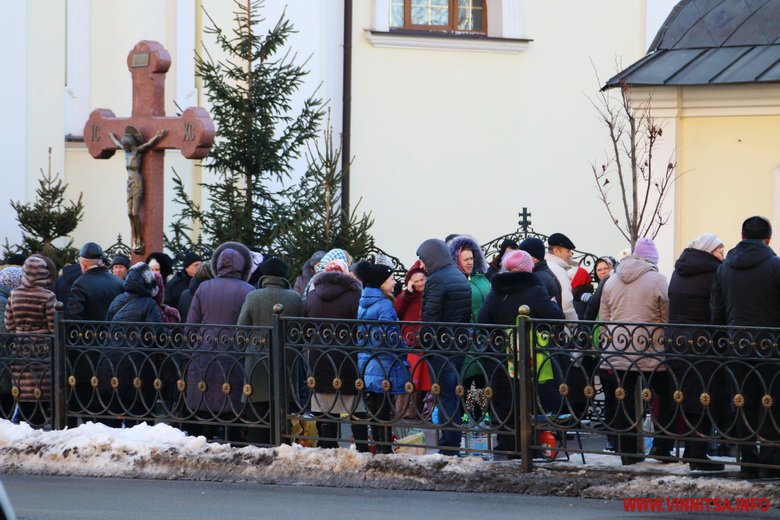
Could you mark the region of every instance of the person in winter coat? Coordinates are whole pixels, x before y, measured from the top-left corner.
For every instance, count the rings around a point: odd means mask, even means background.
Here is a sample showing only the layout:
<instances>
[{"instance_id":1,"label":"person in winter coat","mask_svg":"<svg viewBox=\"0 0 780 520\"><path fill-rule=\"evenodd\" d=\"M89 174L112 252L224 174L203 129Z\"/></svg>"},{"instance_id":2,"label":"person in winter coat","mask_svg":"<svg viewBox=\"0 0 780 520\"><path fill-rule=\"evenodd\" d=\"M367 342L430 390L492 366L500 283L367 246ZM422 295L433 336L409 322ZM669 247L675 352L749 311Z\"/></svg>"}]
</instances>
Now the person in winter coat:
<instances>
[{"instance_id":1,"label":"person in winter coat","mask_svg":"<svg viewBox=\"0 0 780 520\"><path fill-rule=\"evenodd\" d=\"M704 470L711 471L724 469L724 464L710 461L707 456L707 445L713 423L711 417L723 418L728 400L727 385L723 384L728 378L720 370L717 362L687 357L676 360L672 359L669 363L684 399L681 406L685 414L686 424L692 425L685 443L685 457L689 462L691 470ZM669 286L669 324L710 324L710 294L715 274L725 255L723 242L713 233L705 233L694 240L682 253L676 262ZM695 356L703 354L709 356L716 354L704 346L709 339L709 335L693 327L670 327L667 331L667 352ZM714 406L703 407L699 396L704 392L710 393ZM698 435L704 440L693 440Z\"/></svg>"},{"instance_id":2,"label":"person in winter coat","mask_svg":"<svg viewBox=\"0 0 780 520\"><path fill-rule=\"evenodd\" d=\"M515 326L519 307L525 304L530 308L530 318L561 320L564 316L559 306L551 300L540 279L532 273L534 265L532 257L525 251L520 250L507 253L502 260L502 271L493 278L492 288L479 314L479 323L506 325ZM494 387L495 395L493 402L498 424L514 428L513 386L509 377L516 377L513 366L509 366L506 370L495 367L487 367L492 375L491 382ZM544 362L544 358L537 354L537 384L539 388L554 381L550 362ZM519 446L514 445L514 434L499 434L497 450L519 451ZM554 411L560 402L549 402L543 395L554 395L548 392L540 394L543 410ZM510 352L498 352L496 356L504 361ZM512 341L508 340L503 345L511 345Z\"/></svg>"},{"instance_id":3,"label":"person in winter coat","mask_svg":"<svg viewBox=\"0 0 780 520\"><path fill-rule=\"evenodd\" d=\"M163 276L164 280L168 281L173 273L172 260L167 254L160 252L153 252L146 257L145 262L154 272L160 272Z\"/></svg>"},{"instance_id":4,"label":"person in winter coat","mask_svg":"<svg viewBox=\"0 0 780 520\"><path fill-rule=\"evenodd\" d=\"M203 262L196 272L191 281L188 288L183 291L179 301L178 310L182 320L186 320L193 297L199 286L205 281L214 278L210 262Z\"/></svg>"},{"instance_id":5,"label":"person in winter coat","mask_svg":"<svg viewBox=\"0 0 780 520\"><path fill-rule=\"evenodd\" d=\"M468 323L471 317L472 301L472 291L470 283L452 261L447 244L439 239L428 239L419 246L416 253L429 275L423 294L422 311L422 321L433 324L424 326L419 337L429 337L435 344L422 344L422 348L435 348L448 352L444 359L440 356L430 357L427 362L432 375L436 374L437 380L431 382L440 384L441 392L438 398L439 420L441 426L460 425L461 415L459 409L460 401L455 392L461 373L464 355L457 355L458 351L465 353L468 346L459 343L460 339L448 326L440 327L436 324L440 322L459 323ZM460 432L456 430L442 429L439 441L440 453L446 455L457 455L460 445Z\"/></svg>"},{"instance_id":6,"label":"person in winter coat","mask_svg":"<svg viewBox=\"0 0 780 520\"><path fill-rule=\"evenodd\" d=\"M259 288L248 294L242 307L238 321L239 326L268 327L273 326L274 306L280 303L283 307L281 316L303 316L303 305L300 294L291 289L287 276L290 267L282 260L274 257L267 257L260 266ZM251 424L262 421L268 423L271 397L269 370L269 349L258 341L251 341L245 362L246 383L251 385L251 394L245 398L248 404L245 410L245 418L250 424L247 436L247 441L258 444L268 444L270 440L270 428Z\"/></svg>"},{"instance_id":7,"label":"person in winter coat","mask_svg":"<svg viewBox=\"0 0 780 520\"><path fill-rule=\"evenodd\" d=\"M352 262L349 253L342 249L334 248L329 251L323 256L315 267L315 276L310 279L304 290L302 297L304 302L308 296L309 291L313 289L313 285L316 275L326 270L327 265L334 260L338 260L344 262L348 269Z\"/></svg>"},{"instance_id":8,"label":"person in winter coat","mask_svg":"<svg viewBox=\"0 0 780 520\"><path fill-rule=\"evenodd\" d=\"M338 448L338 424L327 418L345 413L356 419L365 418L363 401L358 399L355 384L358 377L357 356L348 354L343 351L331 350L314 346L308 350L309 369L315 380L314 394L311 399L311 411L318 418L317 427L319 435L318 446L324 448ZM335 255L328 263L330 267L314 276L310 282L308 296L304 302L304 316L312 318L326 318L340 320L353 320L357 318L362 288L361 282L349 274L345 263ZM352 424L357 451L368 452L368 429L366 424ZM334 387L334 379L341 383L338 388Z\"/></svg>"},{"instance_id":9,"label":"person in winter coat","mask_svg":"<svg viewBox=\"0 0 780 520\"><path fill-rule=\"evenodd\" d=\"M54 306L57 299L52 291L51 274L45 260L38 255L34 255L25 259L21 286L11 291L4 313L4 320L8 332L22 334L52 334L54 330ZM13 385L19 389L17 400L24 420L31 424L42 425L45 421L45 410L51 397L51 385L49 351L50 346L48 341L31 337L22 337L11 347L11 354L20 361L12 363L11 368Z\"/></svg>"},{"instance_id":10,"label":"person in winter coat","mask_svg":"<svg viewBox=\"0 0 780 520\"><path fill-rule=\"evenodd\" d=\"M712 288L710 303L711 320L713 324L737 327L753 326L758 327L777 327L780 322L780 259L769 246L772 235L772 227L768 220L758 215L744 220L742 227L742 239L727 255L716 273ZM744 406L735 420L738 426L730 433L740 439L747 440L754 439L757 433L764 439L774 442L780 441L780 432L775 425L780 424L780 415L778 403L780 399L780 379L777 375L777 365L775 361L768 361L747 369L742 362L735 362L732 366L726 367L736 380L739 392L744 396ZM762 445L758 454L754 446L743 444L740 448L742 462L780 465L780 452L778 448ZM775 404L769 412L762 408L762 394L771 395ZM749 477L756 476L759 472L756 467L742 466L741 475ZM780 470L766 470L760 472L768 477L780 477Z\"/></svg>"},{"instance_id":11,"label":"person in winter coat","mask_svg":"<svg viewBox=\"0 0 780 520\"><path fill-rule=\"evenodd\" d=\"M492 278L501 271L501 264L503 257L507 252L520 249L516 241L509 239L504 239L500 245L499 251L490 262L487 272L485 274L489 281L492 281Z\"/></svg>"},{"instance_id":12,"label":"person in winter coat","mask_svg":"<svg viewBox=\"0 0 780 520\"><path fill-rule=\"evenodd\" d=\"M8 299L10 296L11 291L21 286L24 272L22 267L16 266L9 266L0 271L0 315L4 316L4 314ZM0 333L5 333L9 331L5 325L4 319L0 323Z\"/></svg>"},{"instance_id":13,"label":"person in winter coat","mask_svg":"<svg viewBox=\"0 0 780 520\"><path fill-rule=\"evenodd\" d=\"M84 245L80 251L79 262L83 273L73 283L65 312L65 317L70 320L95 321L103 321L110 304L122 291L122 281L110 273L102 261L103 251L98 244L90 242Z\"/></svg>"},{"instance_id":14,"label":"person in winter coat","mask_svg":"<svg viewBox=\"0 0 780 520\"><path fill-rule=\"evenodd\" d=\"M398 325L383 324L375 326L361 326L365 332L365 343L359 346L365 347L357 353L359 370L365 384L364 399L372 421L372 431L377 453L392 454L392 443L391 428L388 424L391 420L395 409L394 396L405 394L405 385L411 378L405 354L392 351L406 347ZM369 267L365 276L364 285L359 305L358 319L364 321L396 322L398 317L393 307L392 296L395 283L390 266L375 264ZM390 388L382 388L386 380L390 383Z\"/></svg>"},{"instance_id":15,"label":"person in winter coat","mask_svg":"<svg viewBox=\"0 0 780 520\"><path fill-rule=\"evenodd\" d=\"M166 323L181 323L181 316L178 309L168 304L162 303L165 301L166 291L165 292L166 285L163 279L162 274L158 272L154 272L154 277L157 288L157 292L154 296L155 303L157 304L162 314L162 321Z\"/></svg>"},{"instance_id":16,"label":"person in winter coat","mask_svg":"<svg viewBox=\"0 0 780 520\"><path fill-rule=\"evenodd\" d=\"M316 272L315 270L319 264L322 258L327 253L324 251L315 251L312 255L304 264L302 268L302 273L296 277L293 287L293 290L297 292L302 296L307 285Z\"/></svg>"},{"instance_id":17,"label":"person in winter coat","mask_svg":"<svg viewBox=\"0 0 780 520\"><path fill-rule=\"evenodd\" d=\"M118 326L111 331L114 340L101 356L97 369L99 389L103 403L107 404L108 412L114 416L133 415L144 415L153 409L156 392L152 384L155 377L155 358L147 351L154 346L154 340L147 342L148 335L139 335L139 341L129 339L135 335L139 323L161 323L164 317L154 298L158 293L158 286L155 280L155 273L144 263L140 262L131 267L123 283L123 292L115 298L109 307L105 319L116 324L123 322L134 325ZM102 421L109 426L120 426L121 419ZM133 381L137 377L143 382L139 389L134 388ZM118 386L114 388L110 381L115 376L118 380Z\"/></svg>"},{"instance_id":18,"label":"person in winter coat","mask_svg":"<svg viewBox=\"0 0 780 520\"><path fill-rule=\"evenodd\" d=\"M662 435L671 435L675 410L667 367L660 355L664 350L662 340L664 333L662 328L623 326L609 326L609 334L611 341L604 346L601 368L613 370L612 376L601 370L601 378L613 378L617 387L623 389L625 398L619 401L614 394L605 396L606 412L608 426L615 431L627 431L638 420L634 397L637 383L641 379L646 379L651 391L661 400L655 422ZM667 323L669 318L668 284L665 277L659 273L657 265L659 254L654 242L648 238L640 238L636 243L633 254L621 261L614 275L605 283L600 306L600 319L605 322L652 323ZM621 458L624 465L634 464L645 458L639 454L638 437L631 435L617 434L618 451L625 454ZM650 457L671 457L672 439L655 437Z\"/></svg>"},{"instance_id":19,"label":"person in winter coat","mask_svg":"<svg viewBox=\"0 0 780 520\"><path fill-rule=\"evenodd\" d=\"M73 264L68 264L63 267L55 283L55 287L54 291L58 301L62 302L64 310L68 308L68 302L73 283L82 274L81 267L78 263Z\"/></svg>"},{"instance_id":20,"label":"person in winter coat","mask_svg":"<svg viewBox=\"0 0 780 520\"><path fill-rule=\"evenodd\" d=\"M21 286L23 274L23 270L21 266L12 265L4 268L0 273L0 334L4 334L8 332L5 323L4 316L5 310L11 291ZM11 375L10 366L0 366L0 413L4 417L9 417L13 414L14 398L11 393ZM12 338L6 338L10 341Z\"/></svg>"},{"instance_id":21,"label":"person in winter coat","mask_svg":"<svg viewBox=\"0 0 780 520\"><path fill-rule=\"evenodd\" d=\"M241 399L244 380L244 359L233 353L239 348L235 342L229 341L232 336L229 330L218 325L236 325L245 299L254 288L245 281L250 277L253 266L251 253L247 247L237 242L225 242L216 249L211 259L211 268L217 277L203 282L194 294L187 318L187 323L204 325L199 334L204 341L193 346L193 354L187 369L186 403L189 408L203 418L219 418L224 421L235 421L241 407ZM232 437L237 433L231 428L226 428L226 437Z\"/></svg>"},{"instance_id":22,"label":"person in winter coat","mask_svg":"<svg viewBox=\"0 0 780 520\"><path fill-rule=\"evenodd\" d=\"M184 255L182 263L182 269L174 275L171 278L165 285L165 296L164 301L165 305L172 307L178 307L182 292L188 288L193 277L202 263L202 258L194 252L189 252Z\"/></svg>"},{"instance_id":23,"label":"person in winter coat","mask_svg":"<svg viewBox=\"0 0 780 520\"><path fill-rule=\"evenodd\" d=\"M546 290L550 298L554 300L560 307L562 302L561 285L557 278L550 268L545 258L545 249L543 241L534 237L523 240L520 244L519 249L528 252L531 256L534 263L533 274L539 278Z\"/></svg>"},{"instance_id":24,"label":"person in winter coat","mask_svg":"<svg viewBox=\"0 0 780 520\"><path fill-rule=\"evenodd\" d=\"M427 277L427 273L418 259L406 273L402 292L395 299L393 304L400 321L420 322L422 318L422 297ZM431 387L430 376L427 365L421 355L416 353L408 353L407 358L412 374L412 381L416 390L406 399L406 394L398 396L396 400L398 414L408 419L420 419L423 415L423 394L430 391ZM402 333L408 347L417 348L417 334L420 326L407 325L402 328Z\"/></svg>"},{"instance_id":25,"label":"person in winter coat","mask_svg":"<svg viewBox=\"0 0 780 520\"><path fill-rule=\"evenodd\" d=\"M449 241L448 248L453 262L466 277L470 283L472 295L470 322L476 323L479 311L490 289L490 283L484 274L487 270L487 263L480 247L472 237L465 235L461 235Z\"/></svg>"},{"instance_id":26,"label":"person in winter coat","mask_svg":"<svg viewBox=\"0 0 780 520\"><path fill-rule=\"evenodd\" d=\"M573 297L570 279L567 272L578 265L572 261L573 251L576 247L570 239L561 233L554 233L548 237L548 251L545 258L551 271L556 277L560 284L561 290L561 298L560 303L566 319L570 321L576 321L578 317L573 305Z\"/></svg>"}]
</instances>

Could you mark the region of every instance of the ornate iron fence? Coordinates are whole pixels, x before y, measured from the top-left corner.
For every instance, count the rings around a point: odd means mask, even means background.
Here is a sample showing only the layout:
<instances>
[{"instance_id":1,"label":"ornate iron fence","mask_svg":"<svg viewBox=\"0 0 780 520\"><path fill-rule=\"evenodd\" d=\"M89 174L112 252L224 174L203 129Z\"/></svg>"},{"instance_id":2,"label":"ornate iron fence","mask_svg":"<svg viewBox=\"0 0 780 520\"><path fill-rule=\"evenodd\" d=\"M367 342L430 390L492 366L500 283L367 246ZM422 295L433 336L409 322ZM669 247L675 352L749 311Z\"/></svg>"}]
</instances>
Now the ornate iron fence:
<instances>
[{"instance_id":1,"label":"ornate iron fence","mask_svg":"<svg viewBox=\"0 0 780 520\"><path fill-rule=\"evenodd\" d=\"M570 436L614 436L616 454L628 465L645 457L652 438L651 456L660 460L692 462L700 469L719 469L706 456L711 443L729 445L734 452L725 462L774 476L780 471L780 415L776 404L780 394L780 329L694 325L544 321L519 318L515 325L496 325L334 320L282 317L280 305L272 327L252 327L68 321L58 314L55 335L0 335L0 416L60 428L84 419L116 424L166 420L190 432L230 442L272 445L294 441L334 448L354 441L358 449L388 452L395 448L522 458L524 469L556 452L607 454L600 446L572 445ZM597 414L593 405L598 395L604 396L604 415Z\"/></svg>"}]
</instances>

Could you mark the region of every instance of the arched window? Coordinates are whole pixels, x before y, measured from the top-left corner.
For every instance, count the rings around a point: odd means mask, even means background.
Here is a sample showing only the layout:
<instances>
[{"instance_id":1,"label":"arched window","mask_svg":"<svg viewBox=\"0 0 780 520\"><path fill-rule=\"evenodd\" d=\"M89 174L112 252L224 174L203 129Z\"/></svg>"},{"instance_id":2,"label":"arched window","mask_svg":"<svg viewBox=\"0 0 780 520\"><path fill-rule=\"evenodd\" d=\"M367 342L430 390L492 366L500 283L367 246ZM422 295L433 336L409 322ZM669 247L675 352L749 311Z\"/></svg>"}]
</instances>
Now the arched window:
<instances>
[{"instance_id":1,"label":"arched window","mask_svg":"<svg viewBox=\"0 0 780 520\"><path fill-rule=\"evenodd\" d=\"M487 34L487 0L390 0L390 29L404 29Z\"/></svg>"}]
</instances>

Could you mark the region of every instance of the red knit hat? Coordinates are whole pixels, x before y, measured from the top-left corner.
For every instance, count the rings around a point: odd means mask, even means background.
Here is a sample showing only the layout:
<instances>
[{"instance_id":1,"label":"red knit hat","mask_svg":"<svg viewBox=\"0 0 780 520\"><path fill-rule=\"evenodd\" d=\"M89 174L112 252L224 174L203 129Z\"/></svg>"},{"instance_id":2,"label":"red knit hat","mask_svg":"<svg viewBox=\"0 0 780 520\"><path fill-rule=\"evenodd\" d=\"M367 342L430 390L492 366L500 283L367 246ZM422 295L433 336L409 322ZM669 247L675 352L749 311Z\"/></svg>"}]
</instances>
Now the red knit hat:
<instances>
[{"instance_id":1,"label":"red knit hat","mask_svg":"<svg viewBox=\"0 0 780 520\"><path fill-rule=\"evenodd\" d=\"M591 283L591 277L587 270L580 266L577 269L574 275L571 280L572 289Z\"/></svg>"}]
</instances>

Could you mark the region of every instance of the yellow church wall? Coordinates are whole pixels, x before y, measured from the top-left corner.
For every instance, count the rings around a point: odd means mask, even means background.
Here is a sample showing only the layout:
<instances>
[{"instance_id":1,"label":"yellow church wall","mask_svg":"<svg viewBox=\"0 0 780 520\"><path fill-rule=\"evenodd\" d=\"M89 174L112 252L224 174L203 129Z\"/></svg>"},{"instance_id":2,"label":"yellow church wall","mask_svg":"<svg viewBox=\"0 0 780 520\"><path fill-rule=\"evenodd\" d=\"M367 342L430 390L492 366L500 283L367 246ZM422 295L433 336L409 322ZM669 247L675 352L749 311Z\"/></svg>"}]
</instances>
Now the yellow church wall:
<instances>
[{"instance_id":1,"label":"yellow church wall","mask_svg":"<svg viewBox=\"0 0 780 520\"><path fill-rule=\"evenodd\" d=\"M750 116L746 117L685 117L681 119L680 151L678 155L682 174L678 182L677 255L698 235L704 232L715 232L729 249L739 241L741 223L746 217L757 214L772 218L774 207L774 170L780 166L780 116ZM772 222L776 226L780 226L780 222Z\"/></svg>"}]
</instances>

